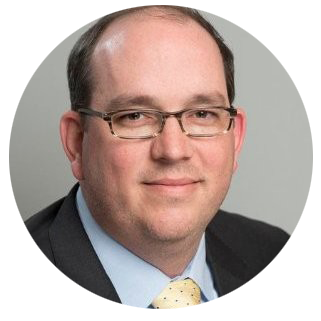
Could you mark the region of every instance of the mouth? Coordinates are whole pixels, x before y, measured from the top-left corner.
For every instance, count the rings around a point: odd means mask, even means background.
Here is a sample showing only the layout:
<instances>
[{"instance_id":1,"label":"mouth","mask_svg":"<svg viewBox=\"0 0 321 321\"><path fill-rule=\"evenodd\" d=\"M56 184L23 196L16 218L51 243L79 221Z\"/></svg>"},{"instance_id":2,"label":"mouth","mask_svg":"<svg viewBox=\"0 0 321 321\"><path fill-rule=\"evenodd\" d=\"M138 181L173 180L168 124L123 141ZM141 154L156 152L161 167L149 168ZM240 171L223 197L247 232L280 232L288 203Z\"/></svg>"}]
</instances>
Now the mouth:
<instances>
[{"instance_id":1,"label":"mouth","mask_svg":"<svg viewBox=\"0 0 321 321\"><path fill-rule=\"evenodd\" d=\"M149 185L156 185L173 187L177 187L189 185L198 183L201 181L189 178L180 178L176 179L170 178L162 178L164 179L153 180L148 182L144 182L144 184Z\"/></svg>"},{"instance_id":2,"label":"mouth","mask_svg":"<svg viewBox=\"0 0 321 321\"><path fill-rule=\"evenodd\" d=\"M146 186L150 192L151 191L162 194L178 195L187 196L187 194L194 192L199 185L203 181L199 179L183 178L163 178L161 179L153 180L144 182L144 186Z\"/></svg>"}]
</instances>

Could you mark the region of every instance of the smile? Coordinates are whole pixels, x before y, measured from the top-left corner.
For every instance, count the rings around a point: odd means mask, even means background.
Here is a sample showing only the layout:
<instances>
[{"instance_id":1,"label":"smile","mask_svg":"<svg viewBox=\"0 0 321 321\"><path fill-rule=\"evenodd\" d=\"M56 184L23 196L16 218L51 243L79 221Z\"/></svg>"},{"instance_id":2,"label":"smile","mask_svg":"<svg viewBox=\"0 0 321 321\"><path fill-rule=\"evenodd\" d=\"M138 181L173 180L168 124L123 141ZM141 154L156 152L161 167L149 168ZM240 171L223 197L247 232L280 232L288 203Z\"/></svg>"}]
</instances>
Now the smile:
<instances>
[{"instance_id":1,"label":"smile","mask_svg":"<svg viewBox=\"0 0 321 321\"><path fill-rule=\"evenodd\" d=\"M193 184L200 182L199 180L196 180L188 178L173 179L167 178L163 178L165 179L154 180L150 182L145 183L145 184L150 185L156 185L171 186L175 187L176 186L183 186Z\"/></svg>"},{"instance_id":2,"label":"smile","mask_svg":"<svg viewBox=\"0 0 321 321\"><path fill-rule=\"evenodd\" d=\"M165 179L154 180L149 182L145 182L144 185L151 191L157 192L161 194L183 194L181 195L186 196L190 193L194 192L201 182L202 181L188 178L170 179L172 178L163 178Z\"/></svg>"}]
</instances>

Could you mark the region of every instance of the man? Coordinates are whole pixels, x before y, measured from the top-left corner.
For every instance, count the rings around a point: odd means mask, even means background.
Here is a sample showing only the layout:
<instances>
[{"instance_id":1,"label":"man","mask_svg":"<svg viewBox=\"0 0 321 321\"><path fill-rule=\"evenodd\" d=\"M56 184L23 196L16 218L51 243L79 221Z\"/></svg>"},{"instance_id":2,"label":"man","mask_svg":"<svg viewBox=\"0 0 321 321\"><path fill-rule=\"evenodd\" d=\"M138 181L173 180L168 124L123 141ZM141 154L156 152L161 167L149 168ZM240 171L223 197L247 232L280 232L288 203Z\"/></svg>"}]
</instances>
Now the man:
<instances>
[{"instance_id":1,"label":"man","mask_svg":"<svg viewBox=\"0 0 321 321\"><path fill-rule=\"evenodd\" d=\"M130 9L104 17L80 38L72 50L68 64L68 76L72 110L62 116L60 127L62 142L74 176L79 182L66 197L29 219L26 224L34 239L45 254L62 272L87 289L110 300L139 307L170 308L192 305L211 300L230 292L250 280L270 263L287 241L288 235L278 228L219 210L228 190L233 172L237 169L237 159L241 149L245 132L245 115L242 109L232 107L234 92L233 56L218 33L195 11L185 8L156 6Z\"/></svg>"}]
</instances>

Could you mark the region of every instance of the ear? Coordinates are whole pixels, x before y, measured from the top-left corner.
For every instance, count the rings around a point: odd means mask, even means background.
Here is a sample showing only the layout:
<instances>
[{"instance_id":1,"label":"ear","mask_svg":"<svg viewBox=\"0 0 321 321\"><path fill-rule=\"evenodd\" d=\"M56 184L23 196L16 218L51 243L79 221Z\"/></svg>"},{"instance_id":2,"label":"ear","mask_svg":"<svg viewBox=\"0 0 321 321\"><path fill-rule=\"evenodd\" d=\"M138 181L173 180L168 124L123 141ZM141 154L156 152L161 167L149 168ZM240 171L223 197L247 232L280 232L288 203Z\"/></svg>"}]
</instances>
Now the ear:
<instances>
[{"instance_id":1,"label":"ear","mask_svg":"<svg viewBox=\"0 0 321 321\"><path fill-rule=\"evenodd\" d=\"M234 130L233 128L234 136L234 152L235 152L234 156L234 160L233 171L236 171L238 165L237 161L242 148L246 131L246 115L243 109L241 108L237 108L237 115L234 120Z\"/></svg>"},{"instance_id":2,"label":"ear","mask_svg":"<svg viewBox=\"0 0 321 321\"><path fill-rule=\"evenodd\" d=\"M71 164L71 167L74 177L79 181L84 179L82 167L82 150L83 132L83 128L80 117L79 113L72 111L68 111L61 116L60 125L60 131L61 139L63 146L65 152Z\"/></svg>"}]
</instances>

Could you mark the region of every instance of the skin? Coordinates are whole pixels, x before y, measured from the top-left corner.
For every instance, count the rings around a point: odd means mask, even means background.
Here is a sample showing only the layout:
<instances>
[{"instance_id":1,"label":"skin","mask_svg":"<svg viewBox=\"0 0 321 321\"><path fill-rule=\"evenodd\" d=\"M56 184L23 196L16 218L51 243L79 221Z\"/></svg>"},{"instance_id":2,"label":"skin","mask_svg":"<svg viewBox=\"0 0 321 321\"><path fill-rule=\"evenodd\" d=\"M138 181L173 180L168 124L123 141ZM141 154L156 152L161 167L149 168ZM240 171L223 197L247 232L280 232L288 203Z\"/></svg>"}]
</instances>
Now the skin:
<instances>
[{"instance_id":1,"label":"skin","mask_svg":"<svg viewBox=\"0 0 321 321\"><path fill-rule=\"evenodd\" d=\"M65 151L70 161L73 174L79 181L89 208L96 221L115 239L131 251L171 277L181 274L195 253L204 230L219 208L228 190L232 175L237 167L237 157L241 148L245 131L245 114L239 109L234 126L227 134L208 138L194 138L184 135L174 117L168 118L162 133L157 138L128 140L117 138L112 135L106 122L96 117L87 118L86 131L82 128L79 115L70 110L61 118L61 136ZM229 106L222 59L217 45L206 31L196 23L188 19L182 22L148 16L133 15L115 21L104 33L93 53L92 64L94 79L94 89L90 107L101 112L110 108L110 102L116 100L124 105L119 98L138 97L147 107L171 112L194 106L201 102L205 105Z\"/></svg>"}]
</instances>

